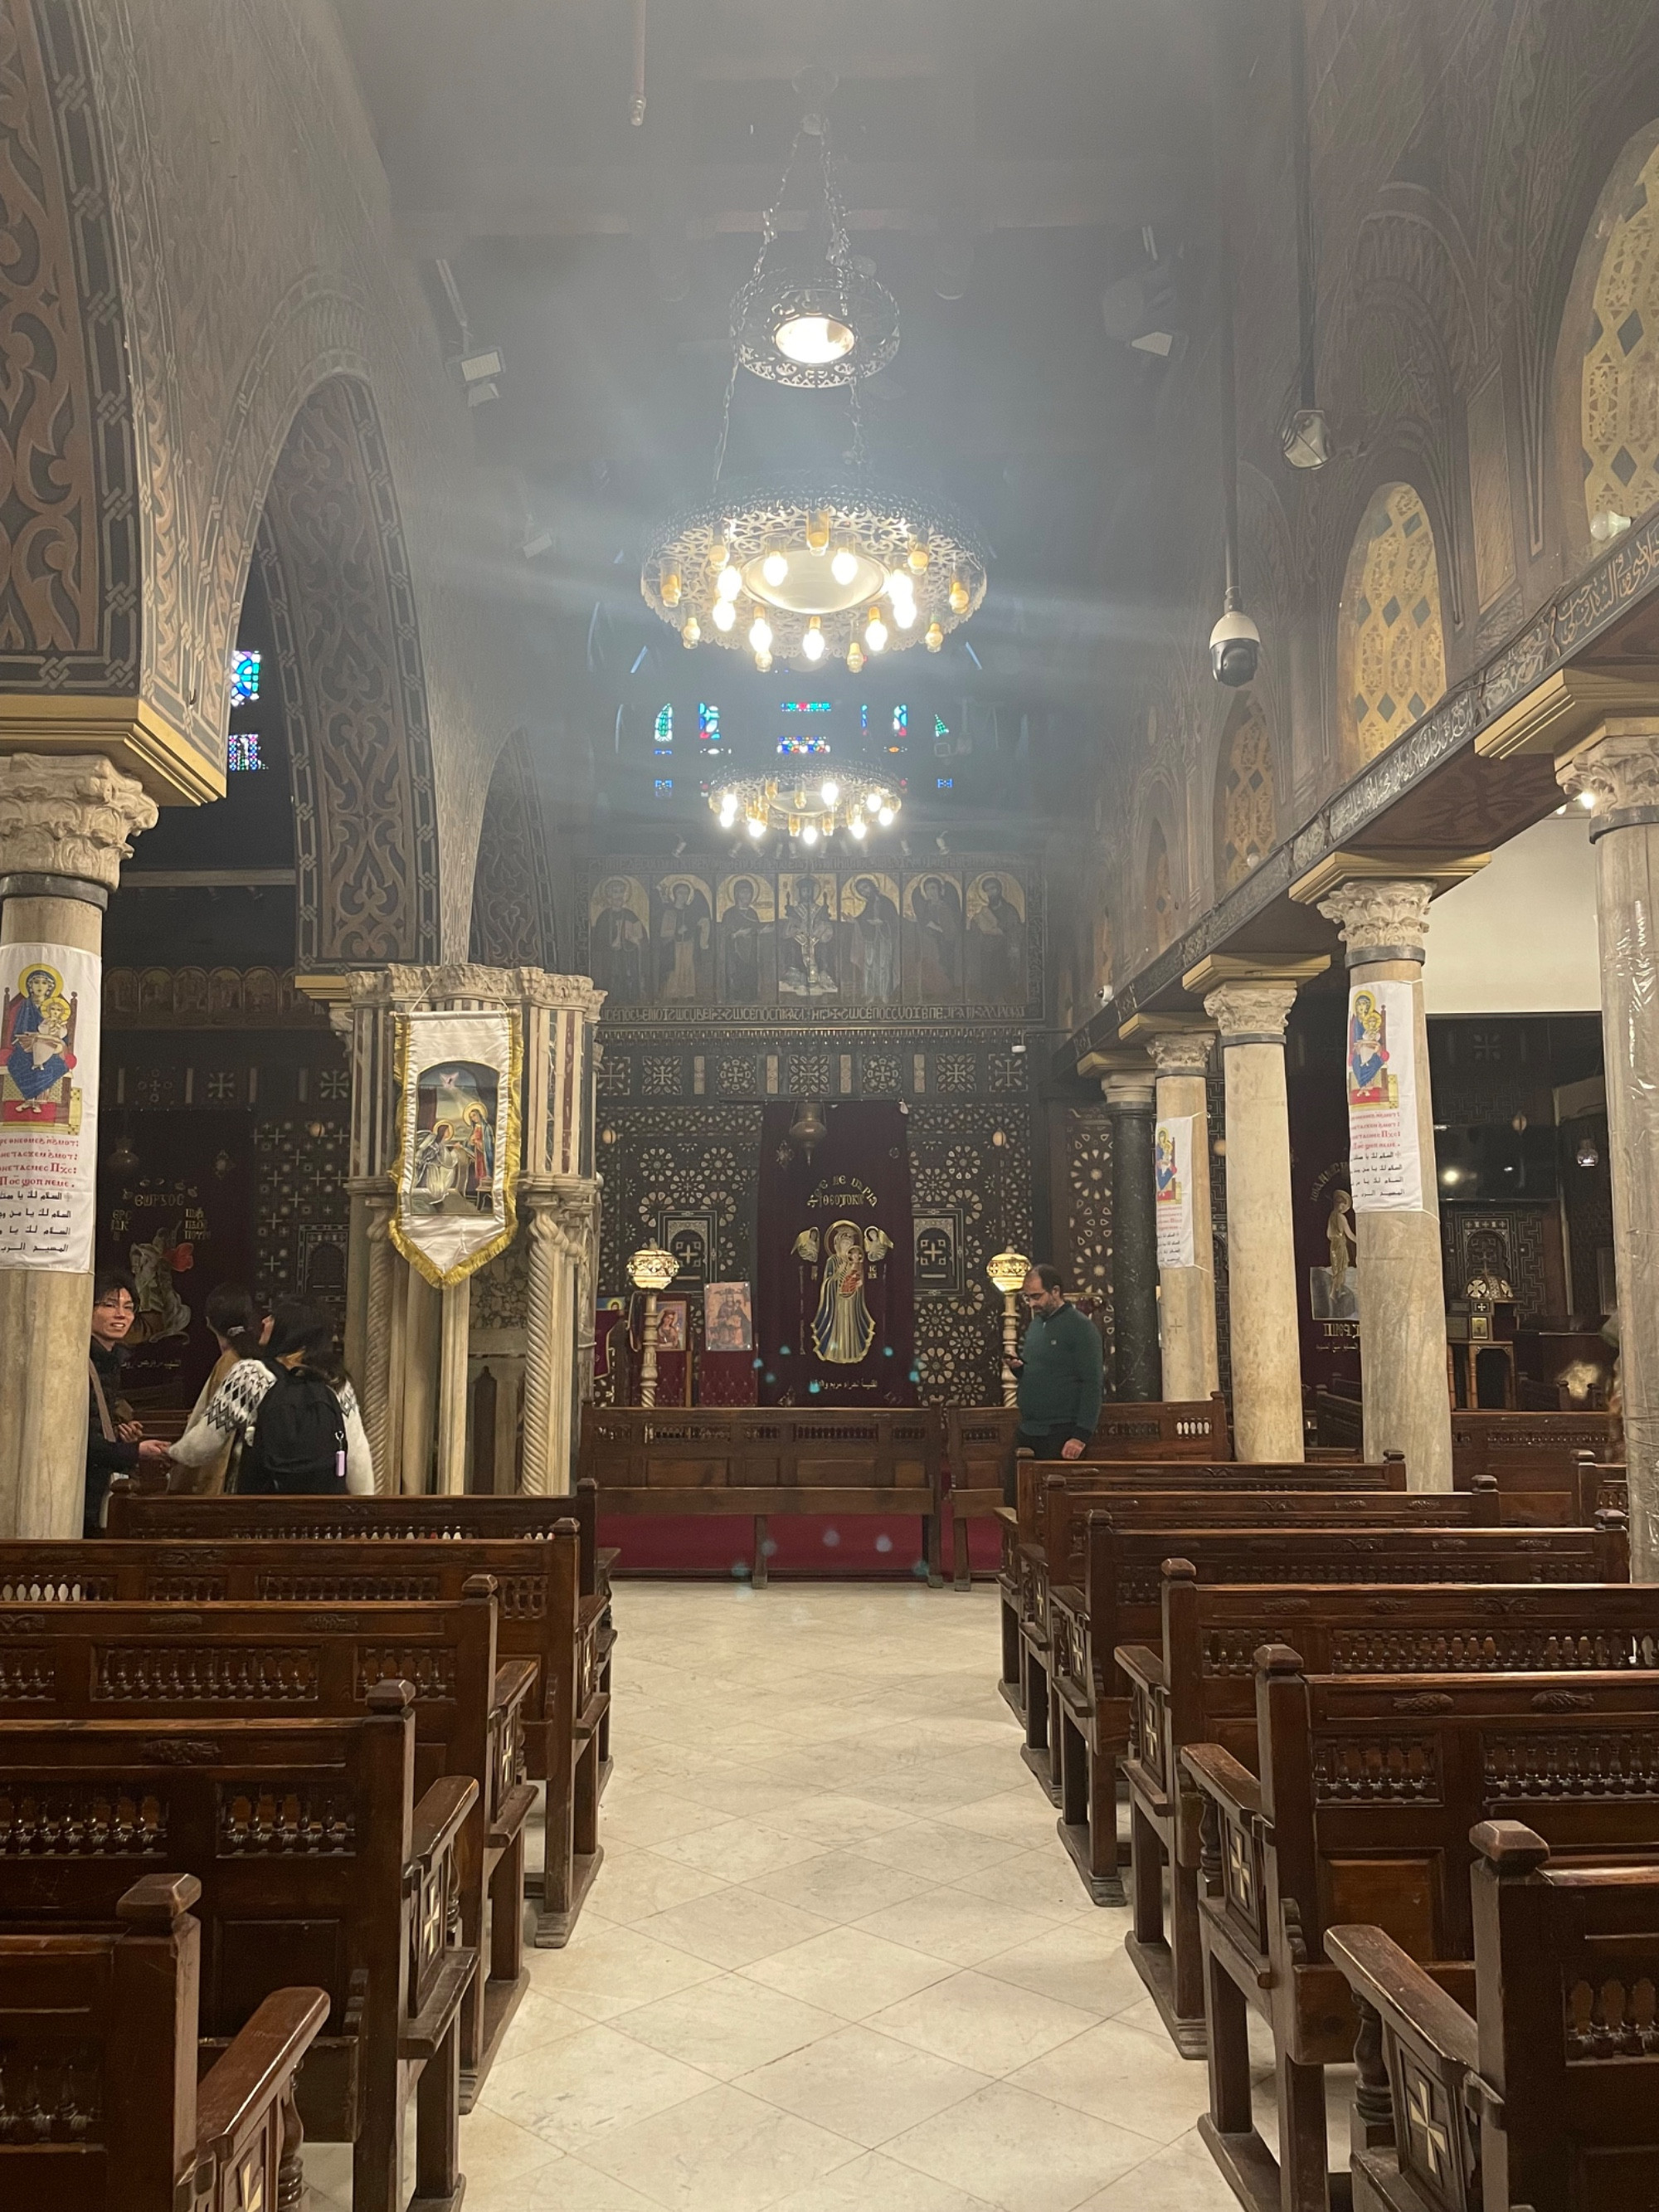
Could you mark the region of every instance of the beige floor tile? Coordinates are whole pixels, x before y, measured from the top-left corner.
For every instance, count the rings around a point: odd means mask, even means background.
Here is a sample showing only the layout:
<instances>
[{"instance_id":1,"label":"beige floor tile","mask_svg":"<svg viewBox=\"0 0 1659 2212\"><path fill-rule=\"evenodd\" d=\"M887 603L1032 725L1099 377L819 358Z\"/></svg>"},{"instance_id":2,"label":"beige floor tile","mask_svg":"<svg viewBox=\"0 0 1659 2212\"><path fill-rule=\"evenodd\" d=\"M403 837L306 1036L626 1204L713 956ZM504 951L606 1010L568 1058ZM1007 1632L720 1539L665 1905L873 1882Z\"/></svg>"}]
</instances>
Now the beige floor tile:
<instances>
[{"instance_id":1,"label":"beige floor tile","mask_svg":"<svg viewBox=\"0 0 1659 2212\"><path fill-rule=\"evenodd\" d=\"M763 2212L782 2197L817 2182L857 2154L856 2145L732 2087L720 2084L671 2111L618 2130L586 2147L583 2160L638 2191L668 2212Z\"/></svg>"},{"instance_id":2,"label":"beige floor tile","mask_svg":"<svg viewBox=\"0 0 1659 2212\"><path fill-rule=\"evenodd\" d=\"M569 2150L587 2143L618 2124L648 2118L701 2093L708 2086L707 2075L608 2027L594 2026L578 2036L512 2062L497 2062L483 2087L479 2103L559 2149Z\"/></svg>"},{"instance_id":3,"label":"beige floor tile","mask_svg":"<svg viewBox=\"0 0 1659 2212\"><path fill-rule=\"evenodd\" d=\"M838 2016L745 1978L723 1976L628 2014L625 2031L632 2037L720 2079L730 2080L769 2063L837 2031L842 2024Z\"/></svg>"},{"instance_id":4,"label":"beige floor tile","mask_svg":"<svg viewBox=\"0 0 1659 2212\"><path fill-rule=\"evenodd\" d=\"M985 2200L968 2195L914 2168L904 2166L878 2151L838 2168L822 2181L781 2200L773 2212L985 2212Z\"/></svg>"},{"instance_id":5,"label":"beige floor tile","mask_svg":"<svg viewBox=\"0 0 1659 2212\"><path fill-rule=\"evenodd\" d=\"M507 2184L493 2185L480 2196L469 2180L466 2198L467 2212L661 2212L656 2202L576 2157L562 2154L549 2164Z\"/></svg>"},{"instance_id":6,"label":"beige floor tile","mask_svg":"<svg viewBox=\"0 0 1659 2212\"><path fill-rule=\"evenodd\" d=\"M984 2076L860 2026L849 2027L741 2078L739 2087L873 2150L891 2137L988 2085Z\"/></svg>"},{"instance_id":7,"label":"beige floor tile","mask_svg":"<svg viewBox=\"0 0 1659 2212\"><path fill-rule=\"evenodd\" d=\"M995 2084L890 2142L885 2154L961 2189L972 2188L1005 2212L1067 2212L1144 2161L1147 2141L1100 2119L1054 2105L1003 2082Z\"/></svg>"},{"instance_id":8,"label":"beige floor tile","mask_svg":"<svg viewBox=\"0 0 1659 2212\"><path fill-rule=\"evenodd\" d=\"M1042 1914L1059 1921L1091 1915L1097 1910L1085 1889L1074 1864L1050 1829L1042 1845L971 1873L957 1876L952 1886L971 1893Z\"/></svg>"},{"instance_id":9,"label":"beige floor tile","mask_svg":"<svg viewBox=\"0 0 1659 2212\"><path fill-rule=\"evenodd\" d=\"M1183 2059L1167 2045L1161 2051L1146 2036L1110 2019L1042 2057L1009 2077L1015 2085L1054 2101L1116 2123L1162 2145L1189 2133L1208 2102L1206 2069Z\"/></svg>"},{"instance_id":10,"label":"beige floor tile","mask_svg":"<svg viewBox=\"0 0 1659 2212\"><path fill-rule=\"evenodd\" d=\"M567 2007L592 2021L605 2021L710 1978L719 1970L682 1950L640 1936L635 1930L605 1921L580 1922L570 1944L562 1950L528 1950L525 1955L533 1993Z\"/></svg>"},{"instance_id":11,"label":"beige floor tile","mask_svg":"<svg viewBox=\"0 0 1659 2212\"><path fill-rule=\"evenodd\" d=\"M705 1832L729 1822L731 1815L653 1787L607 1790L602 1809L603 1839L658 1848L667 1840Z\"/></svg>"},{"instance_id":12,"label":"beige floor tile","mask_svg":"<svg viewBox=\"0 0 1659 2212\"><path fill-rule=\"evenodd\" d=\"M1098 1909L1089 1919L1062 1923L985 1962L982 1971L989 1976L1106 2018L1142 2001L1146 1990L1121 1943L1127 1915Z\"/></svg>"},{"instance_id":13,"label":"beige floor tile","mask_svg":"<svg viewBox=\"0 0 1659 2212\"><path fill-rule=\"evenodd\" d=\"M1079 2208L1079 2212L1236 2212L1237 2200L1201 2141L1194 2132L1159 2151Z\"/></svg>"},{"instance_id":14,"label":"beige floor tile","mask_svg":"<svg viewBox=\"0 0 1659 2212\"><path fill-rule=\"evenodd\" d=\"M487 2198L491 2191L559 2160L557 2150L544 2139L482 2102L461 2123L461 2166L466 2177L469 2199ZM498 2066L510 2062L505 2047L497 2060Z\"/></svg>"},{"instance_id":15,"label":"beige floor tile","mask_svg":"<svg viewBox=\"0 0 1659 2212\"><path fill-rule=\"evenodd\" d=\"M868 2016L867 2025L969 2069L999 2077L1014 2071L1096 2024L1096 2015L1046 1996L989 1979L982 1973L963 1972Z\"/></svg>"},{"instance_id":16,"label":"beige floor tile","mask_svg":"<svg viewBox=\"0 0 1659 2212\"><path fill-rule=\"evenodd\" d=\"M763 1826L743 1820L729 1820L720 1826L693 1835L675 1838L658 1847L659 1856L720 1876L728 1882L743 1881L815 1858L827 1848L820 1839L777 1825Z\"/></svg>"},{"instance_id":17,"label":"beige floor tile","mask_svg":"<svg viewBox=\"0 0 1659 2212\"><path fill-rule=\"evenodd\" d=\"M1061 1849L1055 1831L1055 1808L1024 1767L1018 1764L1016 1750L1007 1785L972 1802L944 1811L938 1816L945 1824L1031 1848L1042 1844Z\"/></svg>"},{"instance_id":18,"label":"beige floor tile","mask_svg":"<svg viewBox=\"0 0 1659 2212\"><path fill-rule=\"evenodd\" d=\"M931 1820L919 1819L848 1848L878 1863L932 1875L936 1881L947 1882L1018 1855L1016 1847L1000 1839L987 1838Z\"/></svg>"},{"instance_id":19,"label":"beige floor tile","mask_svg":"<svg viewBox=\"0 0 1659 2212\"><path fill-rule=\"evenodd\" d=\"M848 1928L839 1928L744 1968L746 1976L848 2020L859 2020L929 1986L950 1972L944 1962Z\"/></svg>"},{"instance_id":20,"label":"beige floor tile","mask_svg":"<svg viewBox=\"0 0 1659 2212\"><path fill-rule=\"evenodd\" d=\"M606 1856L584 1910L616 1923L630 1926L653 1915L706 1894L723 1886L723 1877L696 1865L679 1863L656 1851L634 1847L623 1856L612 1855L606 1836Z\"/></svg>"},{"instance_id":21,"label":"beige floor tile","mask_svg":"<svg viewBox=\"0 0 1659 2212\"><path fill-rule=\"evenodd\" d=\"M526 1990L515 2012L498 2055L502 2057L520 2057L532 2050L543 2048L568 2034L580 2033L593 2024L591 2016L550 1996L541 1995L533 1985Z\"/></svg>"},{"instance_id":22,"label":"beige floor tile","mask_svg":"<svg viewBox=\"0 0 1659 2212\"><path fill-rule=\"evenodd\" d=\"M727 1887L660 1913L641 1923L637 1932L729 1970L745 1966L788 1949L828 1930L831 1922L744 1887Z\"/></svg>"},{"instance_id":23,"label":"beige floor tile","mask_svg":"<svg viewBox=\"0 0 1659 2212\"><path fill-rule=\"evenodd\" d=\"M867 1914L927 1895L933 1887L925 1876L879 1864L846 1851L830 1852L762 1876L747 1885L764 1894L816 1913L839 1925L856 1922Z\"/></svg>"},{"instance_id":24,"label":"beige floor tile","mask_svg":"<svg viewBox=\"0 0 1659 2212\"><path fill-rule=\"evenodd\" d=\"M841 1793L837 1784L827 1783L825 1795L803 1796L792 1811L758 1815L758 1826L817 1842L823 1849L851 1848L915 1824L914 1816L896 1808L881 1807Z\"/></svg>"},{"instance_id":25,"label":"beige floor tile","mask_svg":"<svg viewBox=\"0 0 1659 2212\"><path fill-rule=\"evenodd\" d=\"M1048 1933L1055 1924L1051 1917L951 1889L937 1889L872 1913L857 1922L860 1929L905 1945L959 1966L972 1966Z\"/></svg>"}]
</instances>

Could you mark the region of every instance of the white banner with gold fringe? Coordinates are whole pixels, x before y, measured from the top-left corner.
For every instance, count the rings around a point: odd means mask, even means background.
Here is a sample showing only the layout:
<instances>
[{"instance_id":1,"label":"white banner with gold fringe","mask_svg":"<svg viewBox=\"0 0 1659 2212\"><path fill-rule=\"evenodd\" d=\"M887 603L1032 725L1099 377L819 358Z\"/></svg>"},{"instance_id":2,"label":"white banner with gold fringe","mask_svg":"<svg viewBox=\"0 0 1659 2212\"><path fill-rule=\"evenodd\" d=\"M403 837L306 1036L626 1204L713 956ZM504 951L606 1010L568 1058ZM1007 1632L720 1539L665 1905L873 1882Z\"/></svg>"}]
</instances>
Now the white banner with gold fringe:
<instances>
[{"instance_id":1,"label":"white banner with gold fringe","mask_svg":"<svg viewBox=\"0 0 1659 2212\"><path fill-rule=\"evenodd\" d=\"M515 1231L514 1184L520 1144L520 1105L521 1034L517 1010L465 1012L420 1011L401 1018L398 1025L399 1139L392 1237L398 1249L427 1280L441 1288L462 1281L510 1244Z\"/></svg>"}]
</instances>

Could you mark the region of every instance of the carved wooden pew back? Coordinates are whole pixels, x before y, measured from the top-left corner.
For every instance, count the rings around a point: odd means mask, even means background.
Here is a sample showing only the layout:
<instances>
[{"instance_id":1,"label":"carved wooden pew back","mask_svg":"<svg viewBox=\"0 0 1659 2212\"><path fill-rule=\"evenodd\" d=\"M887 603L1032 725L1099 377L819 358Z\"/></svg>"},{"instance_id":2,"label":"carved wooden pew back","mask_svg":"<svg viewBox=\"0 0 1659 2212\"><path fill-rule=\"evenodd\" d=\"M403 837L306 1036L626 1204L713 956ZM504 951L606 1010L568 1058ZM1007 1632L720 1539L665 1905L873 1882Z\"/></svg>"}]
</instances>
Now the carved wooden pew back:
<instances>
[{"instance_id":1,"label":"carved wooden pew back","mask_svg":"<svg viewBox=\"0 0 1659 2212\"><path fill-rule=\"evenodd\" d=\"M476 1784L445 1777L415 1802L415 1720L407 1684L380 1681L368 1692L365 1717L230 1721L218 1710L184 1722L103 1717L66 1729L56 1717L0 1724L0 1923L9 1935L111 1926L131 1883L163 1867L181 1867L201 1885L196 1907L205 1936L198 2027L204 2061L231 2051L271 1992L303 1980L325 1997L327 2021L300 2071L297 2104L309 2134L354 2143L354 2203L361 2212L402 2212L404 2100L428 2067L416 2113L421 2194L438 2203L458 2203L461 2182L455 2163L460 2007L477 1965L477 1953L458 1944L463 1835L478 1819Z\"/></svg>"},{"instance_id":2,"label":"carved wooden pew back","mask_svg":"<svg viewBox=\"0 0 1659 2212\"><path fill-rule=\"evenodd\" d=\"M1620 2212L1650 2212L1659 2202L1659 2044L1652 1998L1659 1951L1659 1865L1600 1869L1553 1864L1544 1838L1516 1819L1483 1821L1471 1837L1477 1855L1471 1878L1475 1969L1472 2019L1379 1929L1364 1924L1328 1929L1326 1948L1351 1987L1359 2021L1352 2172L1357 2209L1396 2212L1509 2212L1511 2206L1619 2207Z\"/></svg>"},{"instance_id":3,"label":"carved wooden pew back","mask_svg":"<svg viewBox=\"0 0 1659 2212\"><path fill-rule=\"evenodd\" d=\"M459 1601L314 1607L301 1605L210 1602L192 1607L88 1601L0 1610L0 1717L88 1721L133 1713L163 1720L264 1719L287 1711L343 1718L359 1713L375 1684L404 1680L415 1688L416 1785L422 1793L444 1775L475 1783L483 1812L460 1839L459 1892L463 1941L476 1950L489 1942L489 1977L469 1999L463 2030L463 2108L468 2110L528 1981L522 1966L523 1830L535 1793L522 1774L522 1712L534 1674L528 1660L496 1661L495 1584L487 1577L470 1577Z\"/></svg>"},{"instance_id":4,"label":"carved wooden pew back","mask_svg":"<svg viewBox=\"0 0 1659 2212\"><path fill-rule=\"evenodd\" d=\"M1227 2178L1249 2204L1279 2204L1278 2170L1249 2117L1248 2005L1261 2010L1273 2027L1285 2203L1308 2203L1325 2184L1323 2067L1350 2057L1356 2027L1346 1981L1323 1952L1326 1926L1360 1921L1380 1927L1467 2006L1474 1997L1470 1831L1480 1820L1526 1814L1555 1852L1585 1863L1653 1861L1659 1847L1659 1681L1651 1672L1532 1674L1308 1676L1296 1651L1274 1644L1259 1653L1256 1690L1261 1782L1215 1745L1188 1747L1182 1767L1204 1800L1200 1910L1209 2026L1212 2112L1201 2126Z\"/></svg>"}]
</instances>

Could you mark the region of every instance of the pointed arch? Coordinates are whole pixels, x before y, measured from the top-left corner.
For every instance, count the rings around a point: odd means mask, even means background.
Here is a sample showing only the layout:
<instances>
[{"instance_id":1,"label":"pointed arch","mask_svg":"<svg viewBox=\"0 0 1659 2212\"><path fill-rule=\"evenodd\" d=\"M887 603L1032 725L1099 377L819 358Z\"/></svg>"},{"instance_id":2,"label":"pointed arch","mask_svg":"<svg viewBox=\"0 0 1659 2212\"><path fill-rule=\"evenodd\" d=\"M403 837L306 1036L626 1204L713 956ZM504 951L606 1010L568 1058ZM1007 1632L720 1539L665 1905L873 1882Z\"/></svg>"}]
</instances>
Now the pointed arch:
<instances>
[{"instance_id":1,"label":"pointed arch","mask_svg":"<svg viewBox=\"0 0 1659 2212\"><path fill-rule=\"evenodd\" d=\"M480 964L500 967L528 966L552 969L556 967L556 931L551 878L542 807L526 733L520 730L509 738L498 756L485 802L474 875L469 957Z\"/></svg>"}]
</instances>

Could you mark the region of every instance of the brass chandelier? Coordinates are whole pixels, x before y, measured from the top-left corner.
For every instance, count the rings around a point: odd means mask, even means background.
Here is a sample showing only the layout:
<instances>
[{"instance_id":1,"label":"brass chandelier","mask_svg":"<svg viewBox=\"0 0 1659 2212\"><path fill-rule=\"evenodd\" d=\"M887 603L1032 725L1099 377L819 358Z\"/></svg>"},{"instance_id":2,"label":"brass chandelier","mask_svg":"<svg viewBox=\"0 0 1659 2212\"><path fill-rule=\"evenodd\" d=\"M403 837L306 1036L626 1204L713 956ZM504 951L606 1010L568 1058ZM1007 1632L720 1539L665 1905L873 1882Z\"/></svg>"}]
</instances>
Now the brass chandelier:
<instances>
[{"instance_id":1,"label":"brass chandelier","mask_svg":"<svg viewBox=\"0 0 1659 2212\"><path fill-rule=\"evenodd\" d=\"M922 643L933 653L984 600L988 552L971 525L939 501L886 495L866 482L859 386L891 360L899 344L897 308L868 264L850 253L822 104L836 84L830 71L806 71L795 82L811 104L791 152L777 200L767 214L755 273L732 306L732 359L710 500L667 521L653 537L641 567L642 597L689 649L706 642L750 653L762 672L780 662L810 670L833 656L858 674L869 657ZM852 474L849 481L763 485L740 494L720 486L739 370L796 389L846 389L853 415ZM808 227L817 247L804 266L779 270L774 254L790 171L806 137L822 149L819 208Z\"/></svg>"},{"instance_id":2,"label":"brass chandelier","mask_svg":"<svg viewBox=\"0 0 1659 2212\"><path fill-rule=\"evenodd\" d=\"M890 828L902 808L902 793L878 775L866 775L852 767L842 772L817 765L809 770L729 779L712 789L708 799L723 830L732 830L742 821L750 836L757 841L779 828L809 848L843 830L855 844L862 844L872 830Z\"/></svg>"}]
</instances>

